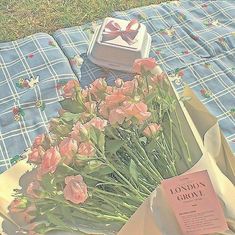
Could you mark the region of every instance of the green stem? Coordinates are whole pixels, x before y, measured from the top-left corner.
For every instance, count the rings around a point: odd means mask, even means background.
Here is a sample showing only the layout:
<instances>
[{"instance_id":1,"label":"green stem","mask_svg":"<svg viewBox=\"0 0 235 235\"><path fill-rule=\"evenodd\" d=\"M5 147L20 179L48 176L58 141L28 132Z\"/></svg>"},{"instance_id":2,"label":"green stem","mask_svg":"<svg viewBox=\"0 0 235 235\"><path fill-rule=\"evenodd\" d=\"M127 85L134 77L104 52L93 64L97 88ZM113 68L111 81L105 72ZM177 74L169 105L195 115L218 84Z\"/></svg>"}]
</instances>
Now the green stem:
<instances>
[{"instance_id":1,"label":"green stem","mask_svg":"<svg viewBox=\"0 0 235 235\"><path fill-rule=\"evenodd\" d=\"M55 227L49 227L46 229L42 231L45 233L45 234L52 231L60 231L75 232L79 232L79 235L89 235L86 233L84 233L77 228L67 227L61 226L57 226Z\"/></svg>"},{"instance_id":2,"label":"green stem","mask_svg":"<svg viewBox=\"0 0 235 235\"><path fill-rule=\"evenodd\" d=\"M171 167L171 168L168 169L172 172L171 173L172 178L173 176L177 176L178 175L175 165L175 160L173 156L173 154L170 150L167 142L164 135L163 134L161 138L162 142L161 143L157 142L156 143L158 148L161 149L161 153L163 156L163 157L167 163L167 165ZM169 155L171 156L169 160Z\"/></svg>"},{"instance_id":3,"label":"green stem","mask_svg":"<svg viewBox=\"0 0 235 235\"><path fill-rule=\"evenodd\" d=\"M117 197L125 199L129 199L134 200L137 202L142 202L142 201L134 199L134 198L130 196L126 196L113 193L102 190L96 187L88 187L90 188L101 193L105 194L110 196Z\"/></svg>"},{"instance_id":4,"label":"green stem","mask_svg":"<svg viewBox=\"0 0 235 235\"><path fill-rule=\"evenodd\" d=\"M144 77L145 79L146 85L148 92L149 93L150 93L148 80L148 76L145 75Z\"/></svg>"},{"instance_id":5,"label":"green stem","mask_svg":"<svg viewBox=\"0 0 235 235\"><path fill-rule=\"evenodd\" d=\"M148 177L154 181L157 180L159 181L159 174L158 176L155 172L156 168L154 167L152 163L149 159L147 155L145 153L145 158L144 158L140 160L145 160L145 159L149 162L151 162L150 166L148 165L147 164L147 168L144 166L138 158L138 154L136 155L134 154L132 149L126 145L123 145L123 146L128 153L128 154L132 156L132 158L136 160L141 168L150 176ZM154 175L155 175L157 179L153 179L152 175L153 174ZM147 192L149 196L149 193L151 193L147 188ZM117 138L113 133L113 137L117 139ZM119 132L121 138L123 139L121 140L124 140L120 133ZM136 143L139 141L135 139L135 143ZM133 137L133 133L131 132L130 133ZM151 174L150 172L152 172L152 174ZM152 168L153 166L153 170Z\"/></svg>"},{"instance_id":6,"label":"green stem","mask_svg":"<svg viewBox=\"0 0 235 235\"><path fill-rule=\"evenodd\" d=\"M118 207L113 203L113 201L110 202L110 200L105 200L105 204L106 203L109 205L117 212L119 211ZM104 200L104 199L103 195L95 194L96 195L92 197L94 198L97 197L97 198L102 200L103 202Z\"/></svg>"},{"instance_id":7,"label":"green stem","mask_svg":"<svg viewBox=\"0 0 235 235\"><path fill-rule=\"evenodd\" d=\"M106 157L105 159L107 163L114 172L128 185L130 186L130 187L137 196L138 194L138 196L140 200L144 200L144 199L136 188L131 184L129 180L124 177L113 165L113 164L110 163Z\"/></svg>"},{"instance_id":8,"label":"green stem","mask_svg":"<svg viewBox=\"0 0 235 235\"><path fill-rule=\"evenodd\" d=\"M169 119L170 127L170 142L172 157L173 155L173 130L172 121L171 117L169 113L169 109L167 112L167 114Z\"/></svg>"},{"instance_id":9,"label":"green stem","mask_svg":"<svg viewBox=\"0 0 235 235\"><path fill-rule=\"evenodd\" d=\"M187 154L188 156L186 157L185 155L183 156L185 160L185 162L188 168L190 169L192 167L191 162L192 164L192 161L190 153L187 142L186 141L183 134L182 128L177 112L175 112L175 113L179 127L181 136L184 144L186 148Z\"/></svg>"},{"instance_id":10,"label":"green stem","mask_svg":"<svg viewBox=\"0 0 235 235\"><path fill-rule=\"evenodd\" d=\"M86 213L96 216L97 218L101 218L111 220L109 219L122 222L126 222L127 220L119 216L117 217L109 215L103 214L98 213L87 209L78 207L71 204L67 202L59 200L54 198L50 198L46 197L45 199L51 200L61 204L64 204L70 207L75 209L76 210Z\"/></svg>"},{"instance_id":11,"label":"green stem","mask_svg":"<svg viewBox=\"0 0 235 235\"><path fill-rule=\"evenodd\" d=\"M164 178L162 176L150 160L145 151L142 147L138 141L137 139L136 141L136 137L134 137L136 146L141 152L144 156L144 159L147 160L147 161L149 164L151 168L150 168L152 172L156 177L158 181L160 181Z\"/></svg>"},{"instance_id":12,"label":"green stem","mask_svg":"<svg viewBox=\"0 0 235 235\"><path fill-rule=\"evenodd\" d=\"M102 196L100 197L102 199L105 201L110 201L112 203L114 203L126 208L131 209L129 210L134 210L134 212L137 208L136 206L130 205L123 201L120 202L120 201L115 200L115 197L109 197L105 195L105 192L103 195L101 191L98 191L98 194L99 192ZM96 194L95 196L97 196ZM106 199L104 200L104 199L105 198ZM140 201L139 203L141 203ZM105 197L103 198L102 197L103 197Z\"/></svg>"},{"instance_id":13,"label":"green stem","mask_svg":"<svg viewBox=\"0 0 235 235\"><path fill-rule=\"evenodd\" d=\"M130 149L127 145L123 145L123 147L132 158L136 160L138 164L145 173L147 173L151 180L154 181L153 177L152 179L152 173L151 175L150 170L145 167L137 157L132 151L132 149Z\"/></svg>"},{"instance_id":14,"label":"green stem","mask_svg":"<svg viewBox=\"0 0 235 235\"><path fill-rule=\"evenodd\" d=\"M151 193L158 185L159 184L156 185L150 184L142 179L139 179L140 183L141 181L143 185L144 184L151 188Z\"/></svg>"}]
</instances>

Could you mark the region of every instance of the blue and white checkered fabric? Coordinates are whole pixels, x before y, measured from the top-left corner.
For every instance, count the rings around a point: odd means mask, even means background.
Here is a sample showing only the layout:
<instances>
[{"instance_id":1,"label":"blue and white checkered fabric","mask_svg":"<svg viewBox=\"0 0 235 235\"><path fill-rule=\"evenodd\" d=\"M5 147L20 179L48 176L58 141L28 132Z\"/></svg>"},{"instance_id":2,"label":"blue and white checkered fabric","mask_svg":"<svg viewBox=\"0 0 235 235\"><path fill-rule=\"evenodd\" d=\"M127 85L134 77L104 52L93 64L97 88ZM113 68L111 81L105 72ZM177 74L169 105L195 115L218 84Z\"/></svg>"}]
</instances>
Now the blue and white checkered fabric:
<instances>
[{"instance_id":1,"label":"blue and white checkered fabric","mask_svg":"<svg viewBox=\"0 0 235 235\"><path fill-rule=\"evenodd\" d=\"M123 12L115 12L112 16L129 20L136 17L140 22L145 24L152 38L152 48L149 56L155 57L165 72L169 74L178 91L182 90L184 83L188 84L194 91L198 97L219 120L220 125L234 153L235 151L235 4L231 1L197 1L176 1L134 9ZM99 77L107 77L108 81L112 82L118 77L130 79L131 75L98 67L90 62L86 56L89 43L95 27L100 21L82 26L59 30L52 37L46 34L38 34L13 42L0 44L0 172L4 171L11 166L10 159L30 146L32 141L37 134L46 131L48 120L58 114L60 94L56 88L57 83L65 80L78 78L82 86L86 86Z\"/></svg>"}]
</instances>

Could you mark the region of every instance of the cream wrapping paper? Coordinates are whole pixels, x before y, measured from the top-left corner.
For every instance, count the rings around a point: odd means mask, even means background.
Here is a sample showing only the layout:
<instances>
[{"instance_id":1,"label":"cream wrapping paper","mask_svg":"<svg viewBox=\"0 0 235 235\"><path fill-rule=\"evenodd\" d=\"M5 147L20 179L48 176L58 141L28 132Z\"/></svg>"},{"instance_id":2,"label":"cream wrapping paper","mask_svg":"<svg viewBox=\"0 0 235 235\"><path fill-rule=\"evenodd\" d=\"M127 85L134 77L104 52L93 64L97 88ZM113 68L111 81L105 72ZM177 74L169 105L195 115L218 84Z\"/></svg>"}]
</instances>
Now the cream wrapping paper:
<instances>
[{"instance_id":1,"label":"cream wrapping paper","mask_svg":"<svg viewBox=\"0 0 235 235\"><path fill-rule=\"evenodd\" d=\"M199 161L189 170L185 173L190 173L203 170L207 170L218 198L219 198L230 230L219 234L230 235L235 235L235 158L232 153L220 130L217 120L207 110L203 104L199 101L190 88L186 87L183 95L191 98L190 101L185 102L185 107L189 114L197 129L199 136L194 137L199 138L203 141L203 154ZM128 235L132 234L139 235L182 235L181 231L172 210L168 205L161 186L160 185L140 207L121 230L117 235Z\"/></svg>"},{"instance_id":2,"label":"cream wrapping paper","mask_svg":"<svg viewBox=\"0 0 235 235\"><path fill-rule=\"evenodd\" d=\"M197 130L195 138L200 142L199 145L203 144L203 153L201 159L187 172L192 172L207 169L216 192L224 209L225 215L229 225L230 230L222 234L226 235L235 235L235 173L235 159L223 135L222 135L216 119L211 115L210 115L206 109L193 93L191 89L186 88L183 95L191 97L191 100L184 103L183 108L187 110L186 114L189 114ZM180 235L181 233L173 213L169 207L163 194L162 188L158 187L150 196L139 208L117 235ZM6 172L0 175L0 213L7 216L7 207L12 199L13 188L19 188L22 180L20 178L26 171L32 169L25 161L21 161ZM11 235L15 234L15 225L8 223L7 234ZM71 233L57 232L52 235L63 235ZM0 224L4 220L0 216ZM0 226L0 233L4 234Z\"/></svg>"}]
</instances>

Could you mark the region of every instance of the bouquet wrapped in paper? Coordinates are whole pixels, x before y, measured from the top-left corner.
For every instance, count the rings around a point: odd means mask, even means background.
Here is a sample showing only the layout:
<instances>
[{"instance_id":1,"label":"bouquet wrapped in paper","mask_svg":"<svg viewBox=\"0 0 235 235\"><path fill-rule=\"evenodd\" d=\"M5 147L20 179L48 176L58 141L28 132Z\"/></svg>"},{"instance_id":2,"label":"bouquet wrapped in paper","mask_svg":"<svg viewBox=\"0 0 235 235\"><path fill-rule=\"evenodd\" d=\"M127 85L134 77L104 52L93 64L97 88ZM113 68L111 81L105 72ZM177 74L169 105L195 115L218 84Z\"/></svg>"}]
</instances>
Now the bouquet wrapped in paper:
<instances>
[{"instance_id":1,"label":"bouquet wrapped in paper","mask_svg":"<svg viewBox=\"0 0 235 235\"><path fill-rule=\"evenodd\" d=\"M203 170L207 170L223 209L230 230L222 234L235 234L234 226L235 214L235 194L234 179L235 163L231 152L220 132L218 125L197 100L190 90L186 88L186 93L179 101L165 75L156 64L154 59L135 60L133 68L137 74L134 79L130 81L116 80L112 86L108 85L104 78L98 79L83 90L77 81L71 80L62 87L64 98L61 102L62 109L58 117L50 120L50 133L40 135L35 140L28 155L29 167L22 162L17 165L0 177L0 183L9 178L9 185L1 189L2 203L1 211L5 220L2 225L3 232L10 235L19 234L85 234L154 235L158 234L171 235L182 234L173 213L166 200L160 184L162 180L174 177L186 173ZM19 178L28 167L32 170L22 176L20 181L11 178L12 173ZM14 197L10 204L9 194ZM12 193L12 187L18 188Z\"/></svg>"}]
</instances>

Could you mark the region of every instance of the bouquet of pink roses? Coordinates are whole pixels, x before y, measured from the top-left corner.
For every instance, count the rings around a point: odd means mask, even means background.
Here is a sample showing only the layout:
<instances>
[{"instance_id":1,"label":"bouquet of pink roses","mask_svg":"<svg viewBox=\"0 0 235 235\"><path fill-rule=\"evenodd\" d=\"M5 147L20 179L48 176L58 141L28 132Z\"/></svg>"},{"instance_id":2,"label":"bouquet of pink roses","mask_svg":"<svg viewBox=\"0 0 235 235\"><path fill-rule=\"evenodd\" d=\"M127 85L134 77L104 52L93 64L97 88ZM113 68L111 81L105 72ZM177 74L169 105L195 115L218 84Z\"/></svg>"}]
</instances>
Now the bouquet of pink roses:
<instances>
[{"instance_id":1,"label":"bouquet of pink roses","mask_svg":"<svg viewBox=\"0 0 235 235\"><path fill-rule=\"evenodd\" d=\"M190 168L192 164L187 144L182 133L180 120L175 109L176 100L170 93L164 73L158 73L158 67L153 59L144 59L135 61L134 69L138 75L131 81L116 80L114 86L109 86L103 78L95 80L89 87L82 89L77 81L73 80L62 86L64 100L60 101L62 108L59 117L50 120L50 133L38 136L34 142L27 160L35 166L35 174L24 193L18 191L15 195L15 199L10 206L10 211L23 217L28 224L20 226L21 234L44 234L52 230L69 231L81 234L97 233L114 234L124 225L141 204L160 183L163 179L175 176L183 172L177 165L177 161L184 159L185 169Z\"/></svg>"}]
</instances>

